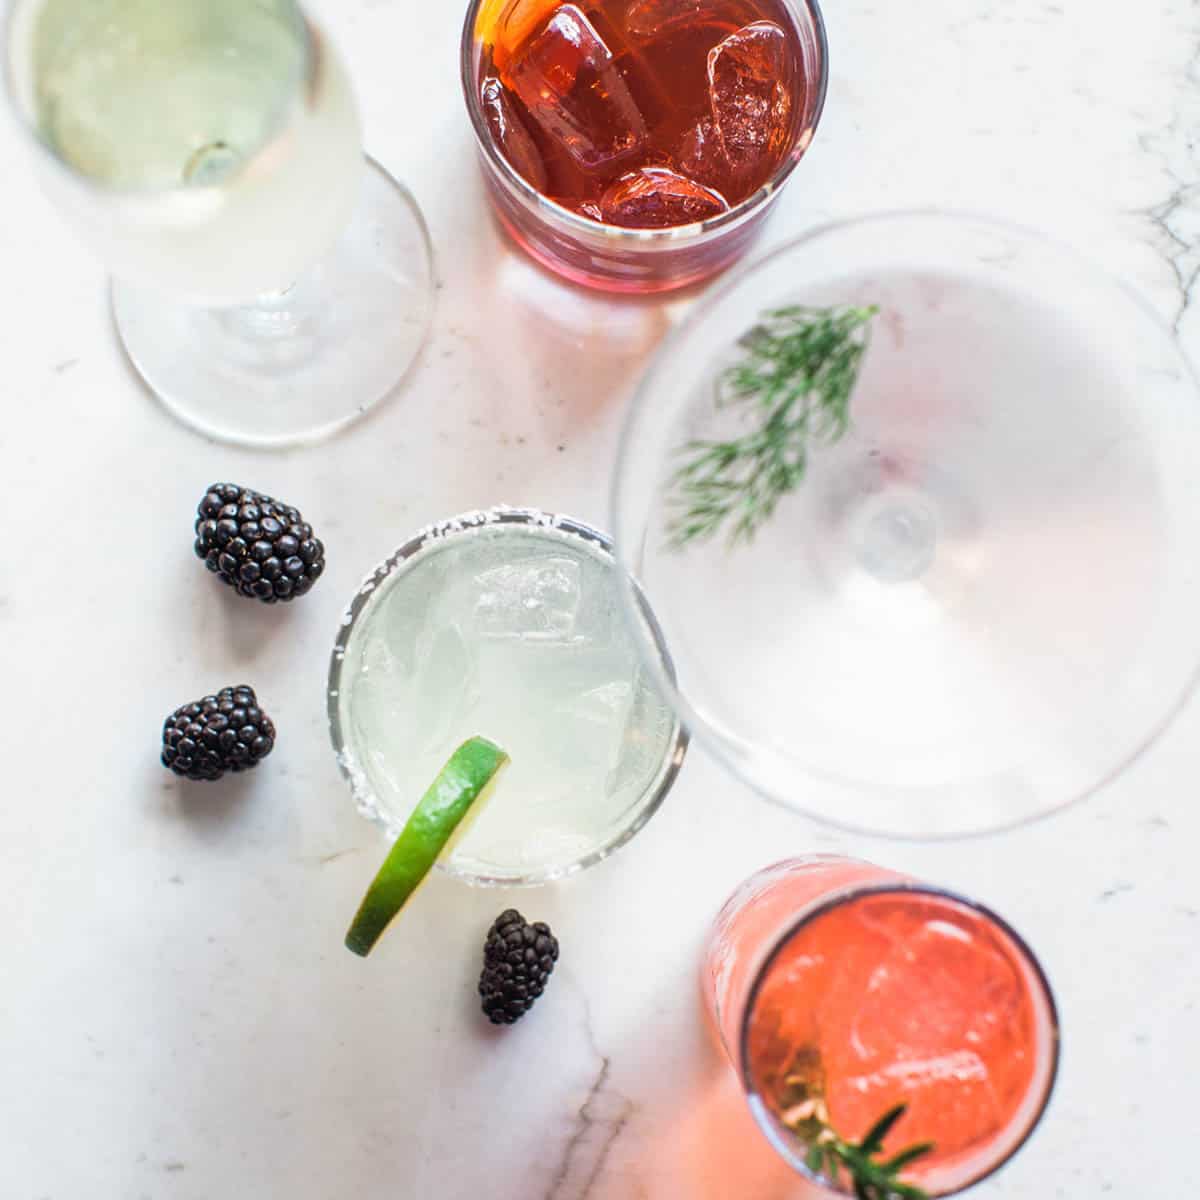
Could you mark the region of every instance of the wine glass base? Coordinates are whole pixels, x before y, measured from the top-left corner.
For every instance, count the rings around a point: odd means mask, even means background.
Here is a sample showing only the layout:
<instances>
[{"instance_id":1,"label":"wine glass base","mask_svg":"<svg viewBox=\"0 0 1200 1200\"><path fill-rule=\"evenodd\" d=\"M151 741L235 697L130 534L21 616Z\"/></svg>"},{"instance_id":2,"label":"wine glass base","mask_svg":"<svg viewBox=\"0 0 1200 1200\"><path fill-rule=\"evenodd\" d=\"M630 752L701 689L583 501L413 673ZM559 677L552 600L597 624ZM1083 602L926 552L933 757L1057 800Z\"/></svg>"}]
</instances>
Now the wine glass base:
<instances>
[{"instance_id":1,"label":"wine glass base","mask_svg":"<svg viewBox=\"0 0 1200 1200\"><path fill-rule=\"evenodd\" d=\"M208 438L241 445L276 448L320 441L349 425L394 391L409 370L426 339L434 304L431 242L422 216L408 190L368 157L360 200L350 224L329 255L288 289L241 308L203 309L174 303L171 298L118 281L112 284L112 307L117 330L128 357L149 388L176 418Z\"/></svg>"}]
</instances>

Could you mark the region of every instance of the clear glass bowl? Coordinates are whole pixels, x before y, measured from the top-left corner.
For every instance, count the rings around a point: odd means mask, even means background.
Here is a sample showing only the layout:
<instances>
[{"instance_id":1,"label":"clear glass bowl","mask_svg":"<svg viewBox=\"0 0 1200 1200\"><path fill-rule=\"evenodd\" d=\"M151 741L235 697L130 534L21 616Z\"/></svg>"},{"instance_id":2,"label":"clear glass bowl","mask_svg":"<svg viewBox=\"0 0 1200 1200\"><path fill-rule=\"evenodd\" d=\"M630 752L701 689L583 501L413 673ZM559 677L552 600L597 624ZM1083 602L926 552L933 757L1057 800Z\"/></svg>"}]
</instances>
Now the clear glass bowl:
<instances>
[{"instance_id":1,"label":"clear glass bowl","mask_svg":"<svg viewBox=\"0 0 1200 1200\"><path fill-rule=\"evenodd\" d=\"M456 517L420 532L369 575L347 609L330 663L327 705L333 747L360 811L396 837L422 794L458 742L477 734L493 737L514 759L490 803L464 838L438 866L474 885L537 885L575 873L603 860L633 837L656 812L672 786L685 758L688 736L644 669L623 616L609 538L577 521L528 509L499 508ZM616 758L588 757L590 746L608 747L614 675L628 666L630 697ZM638 619L667 679L674 671L651 613L643 606ZM557 548L580 564L577 574L554 557L549 573L515 587L508 580L531 579ZM561 569L578 582L573 596L563 601ZM485 607L474 596L486 571ZM463 602L463 580L470 581L471 599ZM544 611L534 596L547 595Z\"/></svg>"},{"instance_id":2,"label":"clear glass bowl","mask_svg":"<svg viewBox=\"0 0 1200 1200\"><path fill-rule=\"evenodd\" d=\"M805 66L805 108L796 123L795 141L770 179L747 199L714 219L665 229L634 229L601 224L580 215L538 192L515 170L494 142L480 99L481 49L475 35L478 12L486 0L472 0L467 12L461 42L461 77L465 101L477 142L485 184L498 222L513 241L548 269L584 286L617 293L650 294L692 286L726 269L749 249L789 177L811 144L823 111L828 81L828 46L823 18L816 0L784 0L793 20Z\"/></svg>"},{"instance_id":3,"label":"clear glass bowl","mask_svg":"<svg viewBox=\"0 0 1200 1200\"><path fill-rule=\"evenodd\" d=\"M638 578L672 648L679 682L658 675L686 725L735 772L768 797L834 825L885 835L942 837L1013 827L1087 795L1120 773L1154 740L1191 694L1200 661L1200 414L1195 377L1167 328L1134 295L1077 256L1029 232L971 216L921 212L875 216L821 228L781 247L709 295L664 344L641 386L624 432L612 500L619 561ZM722 536L673 550L667 532L678 498L675 477L691 439L725 439L745 432L746 410L727 403L725 370L745 353L738 341L770 310L787 304L881 306L850 407L850 432L831 444L811 445L805 477L750 543L733 546Z\"/></svg>"}]
</instances>

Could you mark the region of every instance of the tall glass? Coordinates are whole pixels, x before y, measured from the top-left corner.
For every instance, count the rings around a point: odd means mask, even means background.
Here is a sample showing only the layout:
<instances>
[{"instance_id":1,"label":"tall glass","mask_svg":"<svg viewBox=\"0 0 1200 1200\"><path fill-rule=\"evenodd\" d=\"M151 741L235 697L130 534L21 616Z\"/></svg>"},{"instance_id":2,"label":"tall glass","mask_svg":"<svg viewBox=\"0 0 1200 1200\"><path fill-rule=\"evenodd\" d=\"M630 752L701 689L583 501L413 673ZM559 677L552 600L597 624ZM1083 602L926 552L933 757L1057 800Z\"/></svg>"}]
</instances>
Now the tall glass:
<instances>
[{"instance_id":1,"label":"tall glass","mask_svg":"<svg viewBox=\"0 0 1200 1200\"><path fill-rule=\"evenodd\" d=\"M847 1178L812 1168L810 1154L826 1128L845 1140L857 1142L884 1113L899 1103L908 1107L884 1145L884 1157L924 1141L934 1145L904 1176L936 1197L958 1192L990 1175L1013 1156L1039 1123L1056 1078L1059 1049L1058 1017L1048 982L1029 948L1003 920L976 903L871 864L837 856L814 856L782 862L753 876L734 893L715 920L703 962L702 990L712 1024L745 1090L755 1119L774 1148L800 1173L837 1191L847 1191Z\"/></svg>"},{"instance_id":2,"label":"tall glass","mask_svg":"<svg viewBox=\"0 0 1200 1200\"><path fill-rule=\"evenodd\" d=\"M510 155L498 141L517 120L509 108L498 109L486 86L489 50L480 37L481 18L507 6L517 24L529 24L556 6L549 0L471 0L461 41L461 74L466 106L476 136L486 188L497 218L509 237L542 265L576 283L607 291L635 294L655 293L693 285L726 268L748 249L813 138L823 110L828 76L828 49L823 20L816 0L773 0L771 14L788 24L798 63L786 148L773 172L751 194L719 214L666 227L632 228L607 221L599 210L553 194L547 182L540 188L515 167ZM646 0L627 8L659 13L670 36L702 24L707 10L702 6ZM751 0L733 0L723 6L736 16L716 13L726 34L740 21L753 22L766 16ZM612 25L607 0L590 0L579 5L602 33ZM640 28L621 34L631 42L627 57L637 71L646 67ZM675 77L658 82L655 105L680 101L682 83ZM688 172L676 149L657 154L653 161ZM696 77L704 81L704 56L694 62ZM628 79L630 66L622 59L620 69Z\"/></svg>"},{"instance_id":3,"label":"tall glass","mask_svg":"<svg viewBox=\"0 0 1200 1200\"><path fill-rule=\"evenodd\" d=\"M480 734L500 744L512 758L505 780L440 867L474 885L535 885L569 875L601 861L632 838L659 808L682 766L688 737L641 664L621 611L615 570L608 537L574 520L530 510L501 508L452 518L416 535L370 575L348 609L333 652L329 676L328 709L333 745L360 811L395 837L427 785L460 742ZM657 641L664 671L671 671L666 647ZM641 618L654 638L653 617L644 609Z\"/></svg>"},{"instance_id":4,"label":"tall glass","mask_svg":"<svg viewBox=\"0 0 1200 1200\"><path fill-rule=\"evenodd\" d=\"M618 557L643 589L672 648L678 680L659 682L697 738L766 797L835 825L891 836L963 836L1018 825L1087 795L1122 772L1162 731L1194 689L1200 662L1200 472L1200 400L1194 375L1169 331L1138 298L1071 252L1029 232L976 217L917 211L829 225L782 246L703 299L662 346L630 409L614 481L613 525Z\"/></svg>"},{"instance_id":5,"label":"tall glass","mask_svg":"<svg viewBox=\"0 0 1200 1200\"><path fill-rule=\"evenodd\" d=\"M79 236L113 270L112 306L123 347L147 384L177 417L208 436L245 444L275 446L319 439L357 418L397 385L423 342L432 304L430 247L423 221L409 194L362 152L358 109L343 65L330 43L292 0L8 0L6 69L13 105L34 143L36 164L47 193Z\"/></svg>"}]
</instances>

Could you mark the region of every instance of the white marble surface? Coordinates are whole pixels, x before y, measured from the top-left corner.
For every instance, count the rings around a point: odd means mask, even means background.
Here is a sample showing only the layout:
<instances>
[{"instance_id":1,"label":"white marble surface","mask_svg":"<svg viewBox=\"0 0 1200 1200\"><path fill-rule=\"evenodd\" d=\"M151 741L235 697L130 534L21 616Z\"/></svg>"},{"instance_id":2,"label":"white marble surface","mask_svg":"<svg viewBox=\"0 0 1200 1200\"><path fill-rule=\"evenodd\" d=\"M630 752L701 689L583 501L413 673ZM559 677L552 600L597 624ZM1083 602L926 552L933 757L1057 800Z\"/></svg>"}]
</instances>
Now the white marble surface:
<instances>
[{"instance_id":1,"label":"white marble surface","mask_svg":"<svg viewBox=\"0 0 1200 1200\"><path fill-rule=\"evenodd\" d=\"M411 184L431 222L442 286L434 336L405 393L330 446L276 457L210 446L171 422L127 375L108 324L102 270L69 242L31 182L11 127L1 129L0 322L5 420L0 429L0 647L4 776L0 806L1 947L0 1195L6 1200L216 1200L227 1197L422 1200L782 1200L802 1193L751 1129L723 1064L703 1037L693 980L698 945L713 908L743 875L786 852L843 848L980 895L1032 938L1058 988L1067 1038L1062 1083L1040 1133L1012 1166L976 1191L977 1197L1181 1199L1200 1185L1194 1142L1200 1087L1199 707L1194 703L1151 754L1099 799L1026 831L961 846L884 845L831 834L753 799L697 752L663 813L617 858L565 886L513 897L471 891L440 877L367 963L340 948L346 922L384 845L352 809L327 746L322 707L324 663L341 608L364 570L413 529L440 515L501 500L557 508L604 524L605 486L621 412L645 361L681 306L623 306L555 288L503 247L486 218L457 89L458 5L345 0L327 15L358 76L373 152ZM1200 261L1200 7L1192 0L922 0L917 4L830 0L833 80L825 122L766 237L773 243L813 222L874 207L933 203L971 206L1045 226L1139 285L1200 358L1200 304L1188 304ZM227 476L295 500L328 537L331 567L315 593L286 612L244 605L213 584L189 555L189 512L206 483ZM242 677L256 684L282 730L278 753L252 781L197 794L156 765L157 725L174 704ZM475 1012L476 942L508 899L559 931L563 965L532 1019L499 1036Z\"/></svg>"}]
</instances>

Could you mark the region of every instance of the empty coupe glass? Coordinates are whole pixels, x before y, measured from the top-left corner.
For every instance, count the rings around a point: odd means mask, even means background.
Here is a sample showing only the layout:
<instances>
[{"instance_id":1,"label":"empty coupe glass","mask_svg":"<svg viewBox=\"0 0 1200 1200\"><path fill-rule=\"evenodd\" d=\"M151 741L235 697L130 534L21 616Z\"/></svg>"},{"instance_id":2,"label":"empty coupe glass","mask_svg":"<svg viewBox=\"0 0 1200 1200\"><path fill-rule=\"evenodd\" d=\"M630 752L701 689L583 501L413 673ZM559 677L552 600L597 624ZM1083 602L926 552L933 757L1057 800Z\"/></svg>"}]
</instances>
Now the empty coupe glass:
<instances>
[{"instance_id":1,"label":"empty coupe glass","mask_svg":"<svg viewBox=\"0 0 1200 1200\"><path fill-rule=\"evenodd\" d=\"M679 683L658 678L688 726L728 765L767 796L832 824L891 835L949 836L1008 827L1057 809L1117 776L1162 730L1192 690L1200 661L1200 415L1195 378L1170 333L1137 298L1082 259L1036 235L981 219L917 212L874 217L819 229L781 248L705 299L667 341L645 379L625 430L614 494L614 537L622 563L641 583L674 654ZM730 538L743 512L764 517L751 537ZM861 355L860 372L842 408L833 401ZM790 412L779 406L789 387L796 391Z\"/></svg>"}]
</instances>

